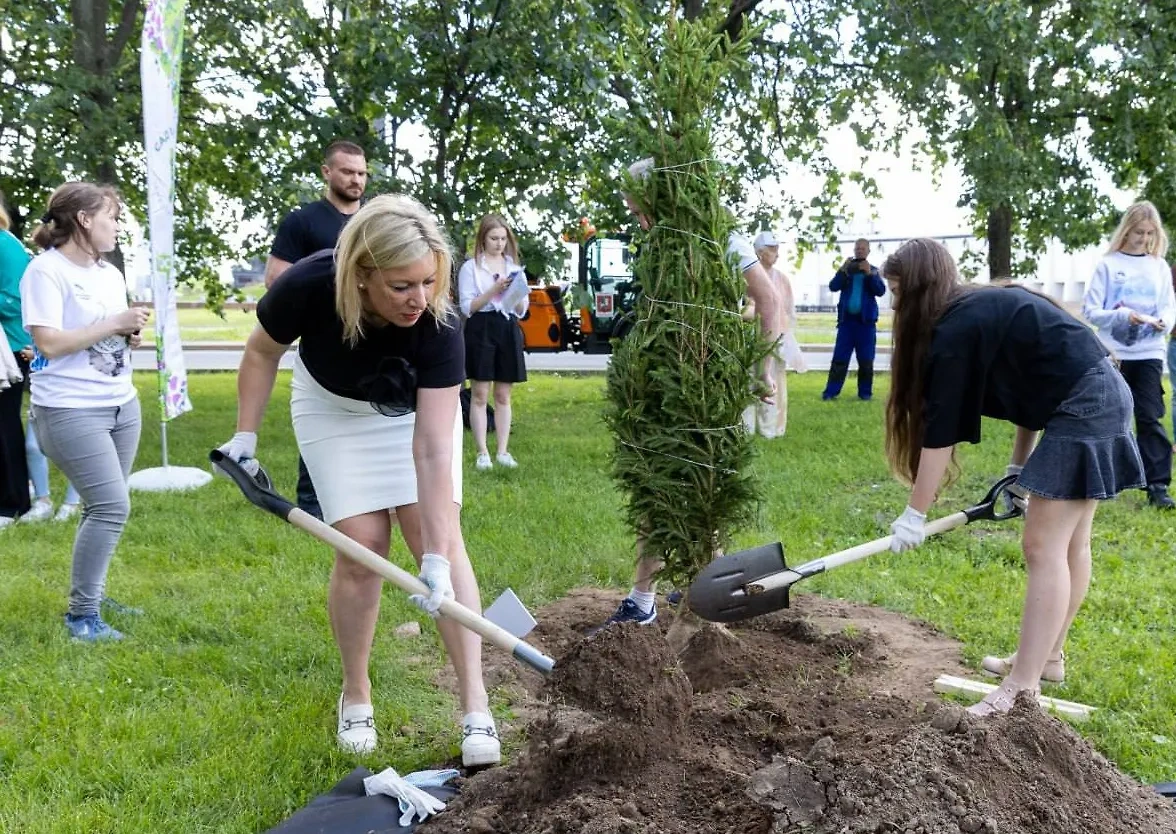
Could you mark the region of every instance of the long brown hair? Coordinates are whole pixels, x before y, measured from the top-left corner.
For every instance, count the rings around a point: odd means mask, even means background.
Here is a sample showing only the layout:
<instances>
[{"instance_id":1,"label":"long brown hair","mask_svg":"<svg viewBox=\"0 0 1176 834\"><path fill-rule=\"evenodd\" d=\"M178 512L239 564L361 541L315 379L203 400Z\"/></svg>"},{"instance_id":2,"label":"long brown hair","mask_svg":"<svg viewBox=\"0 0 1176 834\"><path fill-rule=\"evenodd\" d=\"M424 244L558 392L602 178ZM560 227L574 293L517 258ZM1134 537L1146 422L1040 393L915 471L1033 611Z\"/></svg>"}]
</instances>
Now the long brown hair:
<instances>
[{"instance_id":1,"label":"long brown hair","mask_svg":"<svg viewBox=\"0 0 1176 834\"><path fill-rule=\"evenodd\" d=\"M517 240L506 221L501 215L490 213L482 217L477 229L475 241L474 257L475 261L480 260L485 250L486 235L500 227L506 231L507 239L504 255L511 258L515 263L519 265L519 257Z\"/></svg>"},{"instance_id":2,"label":"long brown hair","mask_svg":"<svg viewBox=\"0 0 1176 834\"><path fill-rule=\"evenodd\" d=\"M885 260L882 269L883 276L894 285L893 351L891 359L891 388L886 408L886 453L893 472L903 481L913 483L918 473L924 430L924 379L926 357L935 325L948 306L964 292L954 260L945 247L932 239L918 238L907 242Z\"/></svg>"},{"instance_id":3,"label":"long brown hair","mask_svg":"<svg viewBox=\"0 0 1176 834\"><path fill-rule=\"evenodd\" d=\"M84 212L92 216L113 204L117 218L121 204L120 196L115 187L84 182L71 182L59 186L51 195L41 223L33 233L33 242L42 249L58 248L73 239L96 262L101 261L102 256L92 242L89 233L78 221L78 214Z\"/></svg>"}]
</instances>

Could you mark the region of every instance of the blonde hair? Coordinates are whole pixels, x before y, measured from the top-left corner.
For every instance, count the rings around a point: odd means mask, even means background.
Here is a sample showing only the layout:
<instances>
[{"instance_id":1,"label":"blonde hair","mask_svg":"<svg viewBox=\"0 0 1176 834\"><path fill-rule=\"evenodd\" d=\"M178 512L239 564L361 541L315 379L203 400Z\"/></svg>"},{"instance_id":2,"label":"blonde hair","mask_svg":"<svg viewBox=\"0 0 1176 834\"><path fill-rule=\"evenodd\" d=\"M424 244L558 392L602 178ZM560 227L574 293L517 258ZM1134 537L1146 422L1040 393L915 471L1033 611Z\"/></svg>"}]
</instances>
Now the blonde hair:
<instances>
[{"instance_id":1,"label":"blonde hair","mask_svg":"<svg viewBox=\"0 0 1176 834\"><path fill-rule=\"evenodd\" d=\"M11 227L11 220L2 202L0 202L0 230L8 231Z\"/></svg>"},{"instance_id":2,"label":"blonde hair","mask_svg":"<svg viewBox=\"0 0 1176 834\"><path fill-rule=\"evenodd\" d=\"M1157 233L1147 254L1162 258L1166 255L1169 243L1159 212L1155 205L1149 201L1140 201L1129 207L1123 216L1111 239L1108 252L1116 252L1121 250L1126 243L1127 237L1135 226L1145 221L1151 221L1156 227Z\"/></svg>"},{"instance_id":3,"label":"blonde hair","mask_svg":"<svg viewBox=\"0 0 1176 834\"><path fill-rule=\"evenodd\" d=\"M519 257L517 241L506 221L501 215L491 213L482 217L477 229L475 241L474 257L475 261L481 258L485 250L485 238L488 233L498 228L505 229L507 236L507 244L503 253L509 257L518 265Z\"/></svg>"},{"instance_id":4,"label":"blonde hair","mask_svg":"<svg viewBox=\"0 0 1176 834\"><path fill-rule=\"evenodd\" d=\"M336 311L343 324L344 340L353 347L364 334L364 299L361 287L373 271L403 268L431 254L436 266L433 296L428 305L430 311L439 324L451 325L453 314L450 292L452 260L450 245L434 216L419 202L405 195L382 195L372 199L355 214L343 229L335 250L336 282Z\"/></svg>"}]
</instances>

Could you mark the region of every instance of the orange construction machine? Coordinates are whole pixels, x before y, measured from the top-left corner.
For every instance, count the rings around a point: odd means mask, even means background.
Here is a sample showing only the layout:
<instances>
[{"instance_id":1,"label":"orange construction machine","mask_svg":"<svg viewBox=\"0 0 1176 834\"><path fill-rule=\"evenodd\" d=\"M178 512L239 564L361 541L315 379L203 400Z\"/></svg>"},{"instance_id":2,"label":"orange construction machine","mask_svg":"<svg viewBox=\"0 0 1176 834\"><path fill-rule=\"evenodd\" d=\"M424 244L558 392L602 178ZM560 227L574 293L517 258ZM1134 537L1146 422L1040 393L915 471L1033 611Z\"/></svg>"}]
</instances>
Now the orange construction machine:
<instances>
[{"instance_id":1,"label":"orange construction machine","mask_svg":"<svg viewBox=\"0 0 1176 834\"><path fill-rule=\"evenodd\" d=\"M554 351L571 350L589 353L611 353L611 339L624 338L632 325L633 307L637 292L631 269L632 255L628 236L599 236L594 234L579 243L579 259L576 283L566 289L559 286L533 287L529 294L530 309L521 321L525 350L530 351ZM567 305L575 308L571 316L567 312Z\"/></svg>"}]
</instances>

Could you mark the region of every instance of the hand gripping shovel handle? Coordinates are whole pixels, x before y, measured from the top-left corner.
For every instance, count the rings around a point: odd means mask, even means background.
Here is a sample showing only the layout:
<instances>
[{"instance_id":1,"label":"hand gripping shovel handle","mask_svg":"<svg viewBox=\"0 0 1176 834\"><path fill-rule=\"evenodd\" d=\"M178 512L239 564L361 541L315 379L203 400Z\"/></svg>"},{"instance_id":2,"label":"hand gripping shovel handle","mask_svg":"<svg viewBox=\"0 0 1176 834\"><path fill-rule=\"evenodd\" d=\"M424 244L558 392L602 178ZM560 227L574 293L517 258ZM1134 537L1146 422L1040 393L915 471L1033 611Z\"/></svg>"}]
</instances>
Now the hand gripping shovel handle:
<instances>
[{"instance_id":1,"label":"hand gripping shovel handle","mask_svg":"<svg viewBox=\"0 0 1176 834\"><path fill-rule=\"evenodd\" d=\"M263 469L253 478L237 463L218 450L213 450L209 456L212 463L235 482L250 502L314 536L407 593L428 596L431 590L417 578L357 542L297 507L274 490ZM441 604L440 613L476 633L532 668L544 674L550 673L554 667L554 660L534 647L454 600L446 599Z\"/></svg>"},{"instance_id":2,"label":"hand gripping shovel handle","mask_svg":"<svg viewBox=\"0 0 1176 834\"><path fill-rule=\"evenodd\" d=\"M686 599L689 608L701 618L714 622L735 622L774 612L789 606L789 588L799 580L886 550L890 547L893 538L885 537L791 568L785 562L782 544L777 542L741 551L716 559L700 571L690 586ZM979 519L1002 520L1021 514L1021 507L1007 492L1016 477L1006 477L992 487L982 502L973 507L932 522L925 527L927 535L936 535ZM998 509L998 500L1003 496L1009 500Z\"/></svg>"},{"instance_id":3,"label":"hand gripping shovel handle","mask_svg":"<svg viewBox=\"0 0 1176 834\"><path fill-rule=\"evenodd\" d=\"M893 537L887 536L809 562L748 583L745 589L747 594L752 595L790 586L801 579L889 550ZM979 504L951 515L934 520L926 525L925 532L927 537L941 534L965 525L976 520L1006 520L1023 514L1021 508L1010 501L1010 509L997 511L997 503L1000 495L1015 483L1017 475L1010 475L996 482Z\"/></svg>"}]
</instances>

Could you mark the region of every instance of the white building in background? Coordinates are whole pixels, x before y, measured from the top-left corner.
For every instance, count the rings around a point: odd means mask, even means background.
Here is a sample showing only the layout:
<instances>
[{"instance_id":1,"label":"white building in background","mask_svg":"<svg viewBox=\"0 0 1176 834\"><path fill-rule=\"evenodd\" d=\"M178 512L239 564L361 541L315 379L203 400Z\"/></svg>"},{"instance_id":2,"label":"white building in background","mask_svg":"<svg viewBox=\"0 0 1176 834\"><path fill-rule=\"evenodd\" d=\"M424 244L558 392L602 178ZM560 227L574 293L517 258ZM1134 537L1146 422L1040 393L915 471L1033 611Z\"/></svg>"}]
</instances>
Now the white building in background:
<instances>
[{"instance_id":1,"label":"white building in background","mask_svg":"<svg viewBox=\"0 0 1176 834\"><path fill-rule=\"evenodd\" d=\"M846 258L852 256L854 243L859 236L838 239L836 248L821 247L798 260L797 247L782 245L779 267L791 277L797 305L801 307L836 306L837 294L828 289L829 282ZM1080 304L1093 271L1105 250L1105 246L1090 247L1077 252L1067 253L1059 241L1054 240L1038 260L1035 280L1026 280L1026 285L1070 306ZM986 247L984 242L968 235L956 235L932 237L945 245L958 262L972 262L981 275L985 274ZM888 255L907 239L864 234L860 236L871 241L870 262L880 267ZM882 301L883 308L889 308L889 294Z\"/></svg>"}]
</instances>

